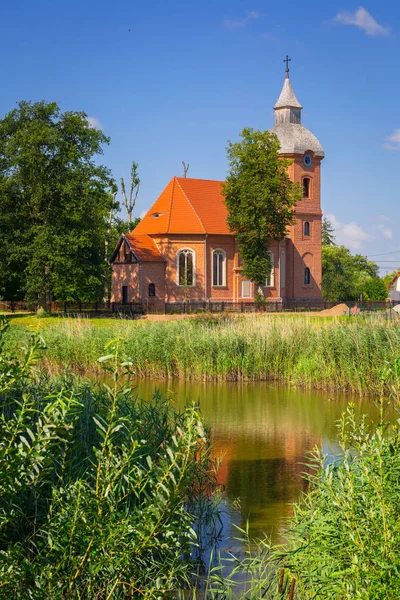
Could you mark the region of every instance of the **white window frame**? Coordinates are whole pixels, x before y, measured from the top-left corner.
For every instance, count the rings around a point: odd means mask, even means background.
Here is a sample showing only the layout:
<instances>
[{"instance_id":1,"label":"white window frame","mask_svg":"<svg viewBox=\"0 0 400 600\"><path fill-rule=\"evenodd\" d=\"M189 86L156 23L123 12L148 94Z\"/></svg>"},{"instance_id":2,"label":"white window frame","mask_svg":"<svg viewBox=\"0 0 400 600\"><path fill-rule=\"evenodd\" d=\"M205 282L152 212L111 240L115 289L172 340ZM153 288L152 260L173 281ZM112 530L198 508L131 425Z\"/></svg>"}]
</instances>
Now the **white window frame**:
<instances>
[{"instance_id":1,"label":"white window frame","mask_svg":"<svg viewBox=\"0 0 400 600\"><path fill-rule=\"evenodd\" d=\"M216 288L219 287L226 287L226 264L227 262L226 257L226 253L222 248L218 248L213 250L212 255L212 287ZM218 254L222 254L223 259L222 264L222 282L223 283L219 284L220 283L214 284L214 255L220 255ZM216 264L219 265L219 262ZM218 275L218 271L217 270L217 275ZM218 270L218 266L217 267Z\"/></svg>"},{"instance_id":2,"label":"white window frame","mask_svg":"<svg viewBox=\"0 0 400 600\"><path fill-rule=\"evenodd\" d=\"M281 250L280 265L280 285L281 289L285 288L286 280L286 257L285 250Z\"/></svg>"},{"instance_id":3,"label":"white window frame","mask_svg":"<svg viewBox=\"0 0 400 600\"><path fill-rule=\"evenodd\" d=\"M247 298L245 299L252 298L252 284L251 280L242 280L241 283L241 298ZM245 283L249 283L249 294L248 296L243 295L243 284Z\"/></svg>"},{"instance_id":4,"label":"white window frame","mask_svg":"<svg viewBox=\"0 0 400 600\"><path fill-rule=\"evenodd\" d=\"M274 253L271 251L268 252L271 260L271 271L268 277L268 275L267 274L266 283L266 287L270 288L274 288L275 286L275 266Z\"/></svg>"},{"instance_id":5,"label":"white window frame","mask_svg":"<svg viewBox=\"0 0 400 600\"><path fill-rule=\"evenodd\" d=\"M182 248L177 252L176 259L176 263L177 283L178 287L194 287L196 284L196 254L194 250L190 248ZM179 258L181 253L186 253L186 254L190 253L192 254L193 264L193 283L190 285L180 285Z\"/></svg>"}]
</instances>

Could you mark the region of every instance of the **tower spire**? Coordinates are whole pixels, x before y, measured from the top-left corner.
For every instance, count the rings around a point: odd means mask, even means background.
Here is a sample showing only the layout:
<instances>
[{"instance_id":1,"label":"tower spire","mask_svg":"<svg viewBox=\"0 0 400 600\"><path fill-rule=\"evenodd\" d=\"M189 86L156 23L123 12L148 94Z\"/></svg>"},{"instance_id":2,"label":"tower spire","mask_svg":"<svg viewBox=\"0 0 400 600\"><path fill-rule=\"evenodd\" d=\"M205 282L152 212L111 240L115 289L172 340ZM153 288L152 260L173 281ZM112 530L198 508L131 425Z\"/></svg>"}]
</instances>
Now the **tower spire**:
<instances>
[{"instance_id":1,"label":"tower spire","mask_svg":"<svg viewBox=\"0 0 400 600\"><path fill-rule=\"evenodd\" d=\"M286 74L286 78L289 79L289 62L291 62L291 59L286 54L286 58L282 61L286 63L286 68L285 70Z\"/></svg>"},{"instance_id":2,"label":"tower spire","mask_svg":"<svg viewBox=\"0 0 400 600\"><path fill-rule=\"evenodd\" d=\"M275 113L275 124L284 123L288 123L301 124L301 114L302 106L297 99L291 84L289 76L289 63L291 60L287 55L283 62L287 63L285 68L286 75L280 95L274 107Z\"/></svg>"}]
</instances>

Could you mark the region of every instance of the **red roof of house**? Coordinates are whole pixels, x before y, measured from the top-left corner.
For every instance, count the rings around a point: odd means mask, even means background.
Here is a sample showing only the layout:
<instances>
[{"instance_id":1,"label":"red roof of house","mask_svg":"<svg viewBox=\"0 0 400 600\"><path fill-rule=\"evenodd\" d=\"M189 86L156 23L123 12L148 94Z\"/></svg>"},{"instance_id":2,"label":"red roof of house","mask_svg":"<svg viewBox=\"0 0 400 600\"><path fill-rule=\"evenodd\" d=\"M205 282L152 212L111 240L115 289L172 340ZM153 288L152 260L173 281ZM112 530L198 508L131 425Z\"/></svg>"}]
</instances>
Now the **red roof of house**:
<instances>
[{"instance_id":1,"label":"red roof of house","mask_svg":"<svg viewBox=\"0 0 400 600\"><path fill-rule=\"evenodd\" d=\"M220 181L173 177L167 186L139 224L130 235L147 234L153 235L178 233L205 234L231 234L226 225L227 211L221 191L224 182Z\"/></svg>"},{"instance_id":2,"label":"red roof of house","mask_svg":"<svg viewBox=\"0 0 400 600\"><path fill-rule=\"evenodd\" d=\"M134 235L131 233L125 236L132 250L138 259L142 262L165 262L165 259L161 253L153 239L148 235Z\"/></svg>"}]
</instances>

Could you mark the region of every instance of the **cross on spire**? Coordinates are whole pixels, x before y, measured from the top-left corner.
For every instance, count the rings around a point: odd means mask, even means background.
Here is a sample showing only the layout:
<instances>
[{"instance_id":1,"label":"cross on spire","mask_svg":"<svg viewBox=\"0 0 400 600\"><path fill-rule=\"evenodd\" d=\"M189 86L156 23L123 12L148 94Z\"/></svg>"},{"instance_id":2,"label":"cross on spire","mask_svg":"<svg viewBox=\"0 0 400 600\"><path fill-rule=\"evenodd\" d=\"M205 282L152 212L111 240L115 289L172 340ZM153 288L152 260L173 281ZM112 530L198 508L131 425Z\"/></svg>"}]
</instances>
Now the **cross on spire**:
<instances>
[{"instance_id":1,"label":"cross on spire","mask_svg":"<svg viewBox=\"0 0 400 600\"><path fill-rule=\"evenodd\" d=\"M286 58L282 61L286 63L286 70L285 68L286 74L287 79L289 76L289 62L291 62L291 59L286 54Z\"/></svg>"}]
</instances>

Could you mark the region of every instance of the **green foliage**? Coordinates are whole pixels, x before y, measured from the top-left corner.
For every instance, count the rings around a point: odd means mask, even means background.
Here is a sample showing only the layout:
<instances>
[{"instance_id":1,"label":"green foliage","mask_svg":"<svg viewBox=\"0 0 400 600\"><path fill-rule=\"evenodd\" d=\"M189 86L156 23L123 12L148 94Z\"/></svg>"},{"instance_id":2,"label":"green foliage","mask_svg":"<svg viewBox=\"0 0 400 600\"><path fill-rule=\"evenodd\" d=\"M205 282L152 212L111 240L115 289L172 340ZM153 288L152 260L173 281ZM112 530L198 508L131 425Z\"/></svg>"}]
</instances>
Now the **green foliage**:
<instances>
[{"instance_id":1,"label":"green foliage","mask_svg":"<svg viewBox=\"0 0 400 600\"><path fill-rule=\"evenodd\" d=\"M385 275L382 279L385 285L387 292L389 292L391 285L393 281L396 276L400 271L400 269L397 270Z\"/></svg>"},{"instance_id":2,"label":"green foliage","mask_svg":"<svg viewBox=\"0 0 400 600\"><path fill-rule=\"evenodd\" d=\"M2 598L31 599L96 598L121 599L131 597L155 598L171 597L171 591L185 588L190 583L193 567L189 556L199 536L193 529L204 514L214 482L213 464L210 460L208 438L197 412L193 407L179 414L171 409L168 402L156 395L149 403L135 399L129 384L120 385L119 376L131 367L130 361L119 354L119 342L110 342L99 364L107 365L114 383L101 389L67 377L57 380L33 371L41 345L37 339L26 351L22 361L6 356L2 347L0 365L0 593ZM197 511L199 498L203 498L201 517Z\"/></svg>"},{"instance_id":3,"label":"green foliage","mask_svg":"<svg viewBox=\"0 0 400 600\"><path fill-rule=\"evenodd\" d=\"M383 278L378 277L374 277L366 280L363 286L363 296L365 300L378 301L382 301L387 299L388 295L385 283Z\"/></svg>"},{"instance_id":4,"label":"green foliage","mask_svg":"<svg viewBox=\"0 0 400 600\"><path fill-rule=\"evenodd\" d=\"M220 558L210 570L206 581L207 597L223 600L268 599L288 598L290 586L294 586L294 598L301 600L322 599L396 600L400 595L399 558L400 554L400 420L394 421L384 416L384 406L382 402L379 426L368 425L365 417L356 420L354 405L350 405L339 422L339 455L325 457L317 447L307 465L308 490L294 507L294 513L288 522L283 536L286 540L281 546L273 546L267 538L252 543L247 531L239 530L240 543L245 549L244 557L230 556ZM385 378L390 371L396 382L393 398L399 403L400 363L398 358L393 367L382 372Z\"/></svg>"},{"instance_id":5,"label":"green foliage","mask_svg":"<svg viewBox=\"0 0 400 600\"><path fill-rule=\"evenodd\" d=\"M336 246L335 242L334 229L332 224L328 219L324 218L322 224L322 242L323 246Z\"/></svg>"},{"instance_id":6,"label":"green foliage","mask_svg":"<svg viewBox=\"0 0 400 600\"><path fill-rule=\"evenodd\" d=\"M271 269L271 262L268 252L272 240L279 240L285 237L288 226L293 223L295 203L302 198L300 186L291 181L287 171L290 162L279 155L279 142L274 134L267 131L262 132L246 128L240 134L242 140L235 143L229 142L227 152L229 163L229 171L223 191L228 212L227 224L230 230L234 233L239 244L239 250L243 268L243 274L260 286L265 285L267 274Z\"/></svg>"},{"instance_id":7,"label":"green foliage","mask_svg":"<svg viewBox=\"0 0 400 600\"><path fill-rule=\"evenodd\" d=\"M378 275L379 269L376 264L360 254L352 255L346 247L342 246L324 245L322 251L322 293L324 298L329 300L336 301L355 300L359 299L361 292L365 299L376 300L386 299L386 294L383 294L383 287L380 282Z\"/></svg>"},{"instance_id":8,"label":"green foliage","mask_svg":"<svg viewBox=\"0 0 400 600\"><path fill-rule=\"evenodd\" d=\"M56 103L43 102L36 103L22 102L0 121L0 291L6 299L24 298L43 301L52 296L57 300L95 300L101 298L103 285L104 244L107 214L111 204L110 173L94 161L95 155L102 153L102 145L109 141L102 132L90 126L83 112L62 112Z\"/></svg>"},{"instance_id":9,"label":"green foliage","mask_svg":"<svg viewBox=\"0 0 400 600\"><path fill-rule=\"evenodd\" d=\"M310 489L296 507L289 534L292 549L287 554L286 563L297 578L300 598L324 598L397 599L400 595L399 558L400 552L400 433L398 420L392 427L384 418L375 430L367 426L365 418L358 422L355 417L354 407L350 406L339 424L340 455L334 460L331 456L328 463L319 450L315 451L312 466L314 470L309 477Z\"/></svg>"},{"instance_id":10,"label":"green foliage","mask_svg":"<svg viewBox=\"0 0 400 600\"><path fill-rule=\"evenodd\" d=\"M96 360L108 339L119 336L123 338L122 349L133 359L138 376L191 378L221 380L280 380L311 387L351 391L356 394L376 394L391 383L390 375L383 383L380 375L387 362L392 362L400 352L400 331L396 313L382 315L329 320L323 318L293 317L266 318L262 316L205 318L163 322L143 322L115 321L111 324L101 321L98 326L93 326L93 320L63 319L49 323L44 334L48 348L45 359L52 371L67 368L94 371ZM7 347L15 347L21 341L26 342L27 330L18 326L11 326L7 336Z\"/></svg>"}]
</instances>

